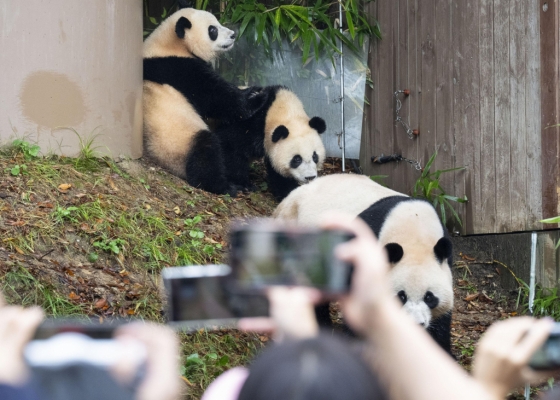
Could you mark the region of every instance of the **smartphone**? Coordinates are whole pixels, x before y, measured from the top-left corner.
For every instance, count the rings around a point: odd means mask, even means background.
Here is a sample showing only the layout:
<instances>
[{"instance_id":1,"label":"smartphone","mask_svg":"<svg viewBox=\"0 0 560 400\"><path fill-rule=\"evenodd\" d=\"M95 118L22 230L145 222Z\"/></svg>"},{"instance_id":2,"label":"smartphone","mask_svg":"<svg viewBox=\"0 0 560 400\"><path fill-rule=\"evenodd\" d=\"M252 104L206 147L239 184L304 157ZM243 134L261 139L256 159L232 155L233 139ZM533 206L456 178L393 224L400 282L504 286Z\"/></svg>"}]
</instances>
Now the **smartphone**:
<instances>
[{"instance_id":1,"label":"smartphone","mask_svg":"<svg viewBox=\"0 0 560 400\"><path fill-rule=\"evenodd\" d=\"M28 365L33 369L60 369L72 365L90 365L103 368L112 366L123 357L133 358L139 365L144 362L146 355L146 348L141 344L130 340L125 344L120 343L113 339L115 330L126 322L106 322L101 325L98 321L70 319L48 319L37 327L33 338L24 349L24 357Z\"/></svg>"},{"instance_id":2,"label":"smartphone","mask_svg":"<svg viewBox=\"0 0 560 400\"><path fill-rule=\"evenodd\" d=\"M263 294L247 293L236 290L231 286L230 281L231 268L226 265L197 265L193 266L164 268L161 273L167 294L167 313L169 325L184 331L194 331L201 328L212 329L217 329L225 327L236 327L238 318L268 316L269 307L268 300Z\"/></svg>"},{"instance_id":3,"label":"smartphone","mask_svg":"<svg viewBox=\"0 0 560 400\"><path fill-rule=\"evenodd\" d=\"M560 323L555 323L553 328L548 338L540 349L537 350L533 355L529 363L530 367L536 370L551 370L560 368Z\"/></svg>"},{"instance_id":4,"label":"smartphone","mask_svg":"<svg viewBox=\"0 0 560 400\"><path fill-rule=\"evenodd\" d=\"M307 286L318 288L326 295L338 295L349 291L353 269L351 264L338 260L334 255L334 250L338 244L351 240L354 236L348 232L333 230L322 230L280 225L275 221L257 221L245 226L238 225L232 228L230 238L231 248L229 261L233 271L232 278L240 289L257 291L271 285Z\"/></svg>"}]
</instances>

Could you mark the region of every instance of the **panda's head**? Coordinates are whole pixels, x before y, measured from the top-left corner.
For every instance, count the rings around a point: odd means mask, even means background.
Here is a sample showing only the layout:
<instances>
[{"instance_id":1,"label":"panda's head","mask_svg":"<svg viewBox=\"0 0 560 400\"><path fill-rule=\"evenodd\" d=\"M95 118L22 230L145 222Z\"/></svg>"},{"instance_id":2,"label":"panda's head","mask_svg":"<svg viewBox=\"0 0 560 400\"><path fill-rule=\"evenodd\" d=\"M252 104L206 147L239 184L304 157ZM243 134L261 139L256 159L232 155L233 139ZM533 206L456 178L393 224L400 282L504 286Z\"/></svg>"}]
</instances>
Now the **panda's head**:
<instances>
[{"instance_id":1,"label":"panda's head","mask_svg":"<svg viewBox=\"0 0 560 400\"><path fill-rule=\"evenodd\" d=\"M406 252L398 243L390 243L386 245L392 265L391 279L394 292L402 303L405 311L421 326L428 328L433 320L451 311L453 304L453 295L450 269L447 261L451 255L451 243L448 238L442 237L433 248L432 260L422 257L416 260L414 255L406 256ZM409 251L414 253L414 248Z\"/></svg>"},{"instance_id":2,"label":"panda's head","mask_svg":"<svg viewBox=\"0 0 560 400\"><path fill-rule=\"evenodd\" d=\"M306 183L316 178L325 158L325 149L320 136L326 129L326 122L319 117L309 118L305 111L301 102L294 93L287 89L283 88L278 90L274 99L267 112L265 124L265 150L273 168L282 176L292 178L301 183Z\"/></svg>"},{"instance_id":3,"label":"panda's head","mask_svg":"<svg viewBox=\"0 0 560 400\"><path fill-rule=\"evenodd\" d=\"M178 11L168 18L169 22L165 21L167 27L162 24L162 28L167 29L174 45L178 49L174 52L178 55L181 54L181 47L189 54L210 62L221 54L229 50L233 47L236 35L235 32L221 25L213 14L208 12L191 8L183 8Z\"/></svg>"},{"instance_id":4,"label":"panda's head","mask_svg":"<svg viewBox=\"0 0 560 400\"><path fill-rule=\"evenodd\" d=\"M419 324L427 328L433 320L451 311L453 307L453 285L450 268L452 252L452 245L433 206L429 202L404 196L390 196L375 203L359 215L368 222L379 239L379 243L385 246L391 266L390 278L394 293L402 302L404 310Z\"/></svg>"}]
</instances>

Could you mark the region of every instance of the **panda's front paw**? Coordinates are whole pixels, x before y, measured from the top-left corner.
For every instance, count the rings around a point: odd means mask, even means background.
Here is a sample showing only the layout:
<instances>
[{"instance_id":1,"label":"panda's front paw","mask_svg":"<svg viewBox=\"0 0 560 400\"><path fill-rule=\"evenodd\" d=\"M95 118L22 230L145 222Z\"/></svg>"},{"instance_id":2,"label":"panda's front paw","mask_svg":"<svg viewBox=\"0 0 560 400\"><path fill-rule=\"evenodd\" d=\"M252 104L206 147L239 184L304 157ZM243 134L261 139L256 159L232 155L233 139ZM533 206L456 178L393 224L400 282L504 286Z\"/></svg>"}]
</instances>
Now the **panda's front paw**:
<instances>
[{"instance_id":1,"label":"panda's front paw","mask_svg":"<svg viewBox=\"0 0 560 400\"><path fill-rule=\"evenodd\" d=\"M250 94L247 98L247 106L248 114L247 118L251 117L261 110L266 103L268 99L268 94L265 90L260 92Z\"/></svg>"}]
</instances>

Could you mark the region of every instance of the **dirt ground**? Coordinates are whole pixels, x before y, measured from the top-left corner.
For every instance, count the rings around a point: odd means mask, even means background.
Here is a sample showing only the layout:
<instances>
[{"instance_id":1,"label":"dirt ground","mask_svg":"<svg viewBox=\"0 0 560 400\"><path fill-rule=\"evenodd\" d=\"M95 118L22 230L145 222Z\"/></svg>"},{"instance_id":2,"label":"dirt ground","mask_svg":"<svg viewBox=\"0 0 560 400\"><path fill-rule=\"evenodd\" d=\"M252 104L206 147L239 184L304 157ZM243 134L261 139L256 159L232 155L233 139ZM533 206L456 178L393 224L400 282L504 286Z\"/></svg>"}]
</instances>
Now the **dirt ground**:
<instances>
[{"instance_id":1,"label":"dirt ground","mask_svg":"<svg viewBox=\"0 0 560 400\"><path fill-rule=\"evenodd\" d=\"M260 190L233 198L213 195L193 188L146 160L81 160L52 157L48 159L25 158L23 154L12 150L0 155L0 287L10 302L23 305L40 304L52 315L88 315L101 320L114 317L136 317L161 321L163 306L160 298L157 271L166 266L200 263L217 263L225 260L228 226L233 219L270 215L276 204L267 191L262 164L255 164L253 178ZM455 249L453 272L455 303L452 326L453 351L459 363L469 370L475 345L481 335L493 321L521 313L516 307L517 292L502 289L496 265L485 263ZM247 335L234 331L223 331L213 335L203 333L183 338L183 349L186 359L183 373L193 399L197 398L210 381L225 369L247 362L268 340L267 336ZM323 174L341 172L340 159L327 159ZM353 171L351 163L346 170Z\"/></svg>"}]
</instances>

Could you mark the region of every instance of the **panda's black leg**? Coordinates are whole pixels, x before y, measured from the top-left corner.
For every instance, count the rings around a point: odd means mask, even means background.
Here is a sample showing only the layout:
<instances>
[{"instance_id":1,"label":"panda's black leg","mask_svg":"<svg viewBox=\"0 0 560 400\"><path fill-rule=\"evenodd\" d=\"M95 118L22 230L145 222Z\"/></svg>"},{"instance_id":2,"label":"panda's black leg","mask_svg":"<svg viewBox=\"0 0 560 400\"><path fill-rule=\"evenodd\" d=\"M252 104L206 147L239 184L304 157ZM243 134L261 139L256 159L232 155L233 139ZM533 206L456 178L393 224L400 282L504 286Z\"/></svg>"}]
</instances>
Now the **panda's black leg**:
<instances>
[{"instance_id":1,"label":"panda's black leg","mask_svg":"<svg viewBox=\"0 0 560 400\"><path fill-rule=\"evenodd\" d=\"M267 156L265 159L265 163L267 171L267 180L269 185L269 189L277 201L280 202L293 190L299 186L298 182L292 178L287 178L281 175L273 168L271 163Z\"/></svg>"},{"instance_id":2,"label":"panda's black leg","mask_svg":"<svg viewBox=\"0 0 560 400\"><path fill-rule=\"evenodd\" d=\"M443 315L438 318L431 323L428 329L428 332L437 343L439 344L441 348L454 358L454 357L451 351L451 341L450 336L452 315L450 311L449 313Z\"/></svg>"},{"instance_id":3,"label":"panda's black leg","mask_svg":"<svg viewBox=\"0 0 560 400\"><path fill-rule=\"evenodd\" d=\"M226 171L224 163L224 158L218 137L212 131L202 130L197 133L193 139L192 147L187 157L186 168L187 182L192 186L217 194L228 194L234 198L238 191L230 184L226 178Z\"/></svg>"}]
</instances>

